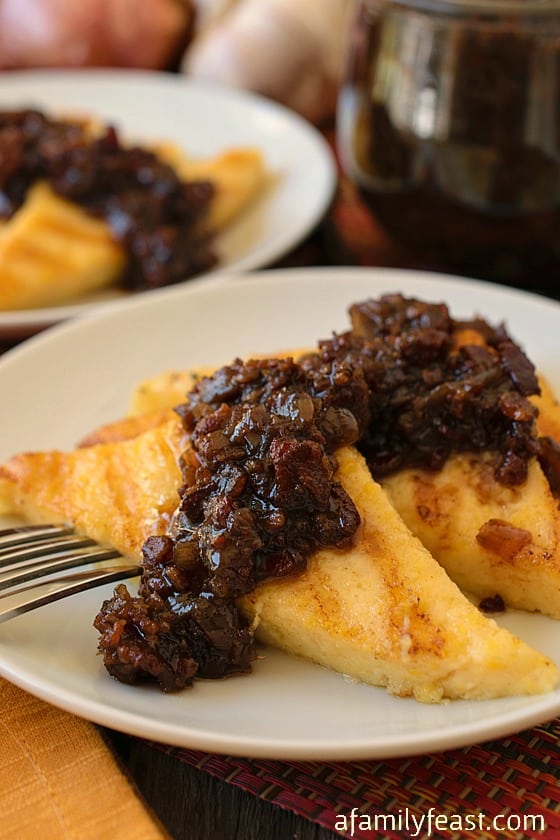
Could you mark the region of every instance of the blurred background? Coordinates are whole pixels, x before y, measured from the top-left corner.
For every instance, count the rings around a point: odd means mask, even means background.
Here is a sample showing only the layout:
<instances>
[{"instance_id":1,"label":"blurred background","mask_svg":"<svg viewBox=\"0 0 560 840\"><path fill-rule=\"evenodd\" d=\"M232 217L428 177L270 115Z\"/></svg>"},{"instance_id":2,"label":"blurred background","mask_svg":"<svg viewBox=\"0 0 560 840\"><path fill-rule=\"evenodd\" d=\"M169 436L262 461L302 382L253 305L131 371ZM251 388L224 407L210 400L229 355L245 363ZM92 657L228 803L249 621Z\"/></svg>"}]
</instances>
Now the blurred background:
<instances>
[{"instance_id":1,"label":"blurred background","mask_svg":"<svg viewBox=\"0 0 560 840\"><path fill-rule=\"evenodd\" d=\"M355 0L144 0L140 3L135 0L0 0L0 66L3 70L33 68L124 67L173 71L216 81L257 92L287 105L315 123L333 115L342 65L346 26Z\"/></svg>"},{"instance_id":2,"label":"blurred background","mask_svg":"<svg viewBox=\"0 0 560 840\"><path fill-rule=\"evenodd\" d=\"M0 0L0 68L6 71L28 68L128 67L163 71L252 91L283 104L318 127L331 144L339 165L338 201L331 218L340 246L337 250L322 242L316 261L429 269L491 280L559 296L560 240L556 233L560 219L560 0L142 0L4 0Z\"/></svg>"}]
</instances>

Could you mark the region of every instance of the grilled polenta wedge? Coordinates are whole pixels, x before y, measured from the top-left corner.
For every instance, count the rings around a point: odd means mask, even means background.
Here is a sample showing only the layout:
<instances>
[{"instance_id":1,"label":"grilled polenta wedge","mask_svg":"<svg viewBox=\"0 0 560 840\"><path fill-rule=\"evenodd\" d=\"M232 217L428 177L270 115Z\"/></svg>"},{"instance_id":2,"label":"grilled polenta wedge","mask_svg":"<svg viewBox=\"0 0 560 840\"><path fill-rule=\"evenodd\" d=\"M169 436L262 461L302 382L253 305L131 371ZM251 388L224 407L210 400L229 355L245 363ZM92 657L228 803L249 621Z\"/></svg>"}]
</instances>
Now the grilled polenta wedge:
<instances>
[{"instance_id":1,"label":"grilled polenta wedge","mask_svg":"<svg viewBox=\"0 0 560 840\"><path fill-rule=\"evenodd\" d=\"M94 218L75 204L56 195L46 182L38 182L30 189L22 206L11 219L0 224L0 310L17 310L66 304L82 297L117 285L124 271L126 260L124 248L114 239L105 221ZM162 149L161 157L175 167L184 180L209 180L216 189L210 207L208 225L212 232L219 232L228 227L263 190L266 182L265 168L262 153L251 148L229 150L212 158L196 160L186 156L177 148L166 144Z\"/></svg>"},{"instance_id":2,"label":"grilled polenta wedge","mask_svg":"<svg viewBox=\"0 0 560 840\"><path fill-rule=\"evenodd\" d=\"M536 457L529 463L527 480L521 485L507 488L495 480L491 463L484 456L454 455L437 473L416 469L404 470L383 480L382 484L393 504L412 532L418 537L461 588L482 599L499 594L507 606L530 611L537 611L560 620L560 512L558 499L553 493ZM548 436L560 444L560 406L549 383L540 375L541 394L530 398L538 408L537 428L539 435Z\"/></svg>"},{"instance_id":3,"label":"grilled polenta wedge","mask_svg":"<svg viewBox=\"0 0 560 840\"><path fill-rule=\"evenodd\" d=\"M79 531L91 535L95 540L110 543L123 553L137 555L145 539L152 534L164 533L177 504L181 475L177 464L179 455L186 445L185 435L175 417L169 421L121 443L92 446L69 452L52 451L17 455L0 468L0 515L19 515L32 522L65 521L73 523Z\"/></svg>"},{"instance_id":4,"label":"grilled polenta wedge","mask_svg":"<svg viewBox=\"0 0 560 840\"><path fill-rule=\"evenodd\" d=\"M388 496L409 528L422 542L461 588L482 599L499 594L508 606L531 611L538 611L560 619L560 515L558 504L537 461L531 461L526 481L520 486L509 488L498 483L493 476L493 464L481 456L460 455L450 458L443 468L435 473L412 469L402 471L384 480L382 484Z\"/></svg>"},{"instance_id":5,"label":"grilled polenta wedge","mask_svg":"<svg viewBox=\"0 0 560 840\"><path fill-rule=\"evenodd\" d=\"M347 552L322 550L310 558L307 571L290 582L268 581L242 600L243 609L258 622L257 637L264 641L370 684L385 686L392 693L434 703L445 698L480 699L550 690L556 683L556 667L478 611L457 588L424 547L411 534L355 449L347 448L338 451L339 479L359 509L362 523L355 546Z\"/></svg>"},{"instance_id":6,"label":"grilled polenta wedge","mask_svg":"<svg viewBox=\"0 0 560 840\"><path fill-rule=\"evenodd\" d=\"M52 306L65 303L80 295L89 294L112 285L121 274L125 265L124 250L114 241L106 224L82 211L72 203L55 195L46 183L39 182L30 189L24 204L11 220L0 226L0 309L7 310Z\"/></svg>"},{"instance_id":7,"label":"grilled polenta wedge","mask_svg":"<svg viewBox=\"0 0 560 840\"><path fill-rule=\"evenodd\" d=\"M545 692L554 688L558 677L556 665L486 617L469 602L417 539L412 536L354 448L345 448L338 451L339 479L360 511L362 523L351 549L316 551L303 575L261 585L239 602L244 613L254 622L258 639L401 696L412 696L423 702L438 702L445 698L487 698ZM93 445L70 452L27 453L16 456L0 468L0 513L19 514L31 521L68 520L97 540L114 545L123 552L137 556L147 535L165 532L176 504L181 475L177 461L186 444L179 419L173 417L123 442Z\"/></svg>"}]
</instances>

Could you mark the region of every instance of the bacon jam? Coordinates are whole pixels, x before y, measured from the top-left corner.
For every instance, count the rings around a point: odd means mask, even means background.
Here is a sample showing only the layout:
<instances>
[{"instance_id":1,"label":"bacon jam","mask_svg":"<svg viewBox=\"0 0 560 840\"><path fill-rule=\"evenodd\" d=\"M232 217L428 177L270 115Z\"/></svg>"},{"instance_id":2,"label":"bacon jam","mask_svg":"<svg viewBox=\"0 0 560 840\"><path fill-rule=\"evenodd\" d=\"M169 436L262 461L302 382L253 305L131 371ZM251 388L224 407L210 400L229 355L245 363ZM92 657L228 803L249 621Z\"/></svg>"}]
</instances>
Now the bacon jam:
<instances>
[{"instance_id":1,"label":"bacon jam","mask_svg":"<svg viewBox=\"0 0 560 840\"><path fill-rule=\"evenodd\" d=\"M137 598L130 596L124 584L117 587L114 597L104 603L95 621L107 670L125 683L153 677L165 691L189 685L193 677L218 677L247 670L255 654L252 632L238 610L234 599L254 589L260 581L292 575L304 569L307 557L319 546L349 547L361 520L355 506L336 478L336 448L357 442L368 420L368 391L359 368L343 361L316 365L307 370L290 359L237 362L198 382L177 411L193 444L182 459L183 483L172 535L149 538L143 548L143 572Z\"/></svg>"},{"instance_id":2,"label":"bacon jam","mask_svg":"<svg viewBox=\"0 0 560 840\"><path fill-rule=\"evenodd\" d=\"M501 326L494 328L482 320L467 322L452 319L446 306L405 299L399 295L387 295L378 300L370 300L350 308L352 329L319 345L322 360L360 358L362 371L370 392L370 422L359 444L374 476L378 479L408 467L438 470L453 452L495 452L497 457L495 475L499 482L510 486L522 483L526 478L528 461L538 450L535 432L536 409L527 397L540 392L533 365ZM464 331L481 337L476 343L458 344L458 338Z\"/></svg>"},{"instance_id":3,"label":"bacon jam","mask_svg":"<svg viewBox=\"0 0 560 840\"><path fill-rule=\"evenodd\" d=\"M301 573L311 553L321 546L349 547L359 525L359 515L350 497L336 479L336 449L355 444L364 454L376 479L411 465L437 471L453 452L494 452L496 480L511 487L525 480L529 458L541 454L535 426L536 410L527 398L540 390L533 367L502 326L495 329L483 321L463 322L452 319L446 306L388 295L350 307L351 329L320 342L317 350L299 359L239 360L198 381L177 410L192 445L183 455L179 506L169 535L148 538L143 548L143 570L138 595L133 597L122 583L102 606L94 622L100 634L99 648L109 673L125 683L153 679L167 692L190 685L194 677L220 677L249 670L255 655L253 634L235 601L266 580ZM458 335L478 334L480 340L472 344L458 341ZM558 466L549 458L550 472Z\"/></svg>"},{"instance_id":4,"label":"bacon jam","mask_svg":"<svg viewBox=\"0 0 560 840\"><path fill-rule=\"evenodd\" d=\"M183 182L173 169L149 150L138 146L124 146L114 126L107 126L94 135L82 123L51 119L38 110L0 111L0 218L8 219L21 207L31 186L39 180L47 182L56 194L73 202L90 214L106 221L114 237L124 248L128 256L127 268L120 282L124 288L137 291L173 284L208 270L216 263L206 222L214 192L214 186L208 181Z\"/></svg>"}]
</instances>

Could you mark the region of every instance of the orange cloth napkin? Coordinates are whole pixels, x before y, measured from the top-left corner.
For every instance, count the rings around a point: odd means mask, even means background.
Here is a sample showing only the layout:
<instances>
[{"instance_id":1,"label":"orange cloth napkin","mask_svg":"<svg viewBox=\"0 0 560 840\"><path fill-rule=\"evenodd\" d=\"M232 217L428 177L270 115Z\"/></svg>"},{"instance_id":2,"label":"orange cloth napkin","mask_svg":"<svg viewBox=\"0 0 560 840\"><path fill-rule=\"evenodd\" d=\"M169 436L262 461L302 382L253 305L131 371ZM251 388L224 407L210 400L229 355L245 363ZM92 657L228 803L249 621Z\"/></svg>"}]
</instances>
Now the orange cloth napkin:
<instances>
[{"instance_id":1,"label":"orange cloth napkin","mask_svg":"<svg viewBox=\"0 0 560 840\"><path fill-rule=\"evenodd\" d=\"M169 837L144 805L127 779L94 725L47 704L0 678L0 832L3 840L23 840L41 838L48 840L115 840L159 840Z\"/></svg>"}]
</instances>

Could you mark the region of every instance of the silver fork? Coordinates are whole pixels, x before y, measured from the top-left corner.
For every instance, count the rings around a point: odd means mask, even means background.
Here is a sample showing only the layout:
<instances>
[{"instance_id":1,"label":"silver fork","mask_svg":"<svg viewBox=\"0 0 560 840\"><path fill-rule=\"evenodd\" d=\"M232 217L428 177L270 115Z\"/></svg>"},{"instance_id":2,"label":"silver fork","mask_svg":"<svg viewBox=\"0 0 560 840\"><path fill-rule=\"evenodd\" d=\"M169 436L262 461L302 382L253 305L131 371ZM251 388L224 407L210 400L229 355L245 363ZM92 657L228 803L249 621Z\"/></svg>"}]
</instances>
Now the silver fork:
<instances>
[{"instance_id":1,"label":"silver fork","mask_svg":"<svg viewBox=\"0 0 560 840\"><path fill-rule=\"evenodd\" d=\"M78 535L73 529L64 525L48 524L44 525L14 527L0 530L0 623L36 608L74 594L108 583L139 575L142 569L137 562L126 559L115 549L100 545L88 537ZM79 568L93 564L94 568ZM123 562L114 564L119 559Z\"/></svg>"}]
</instances>

